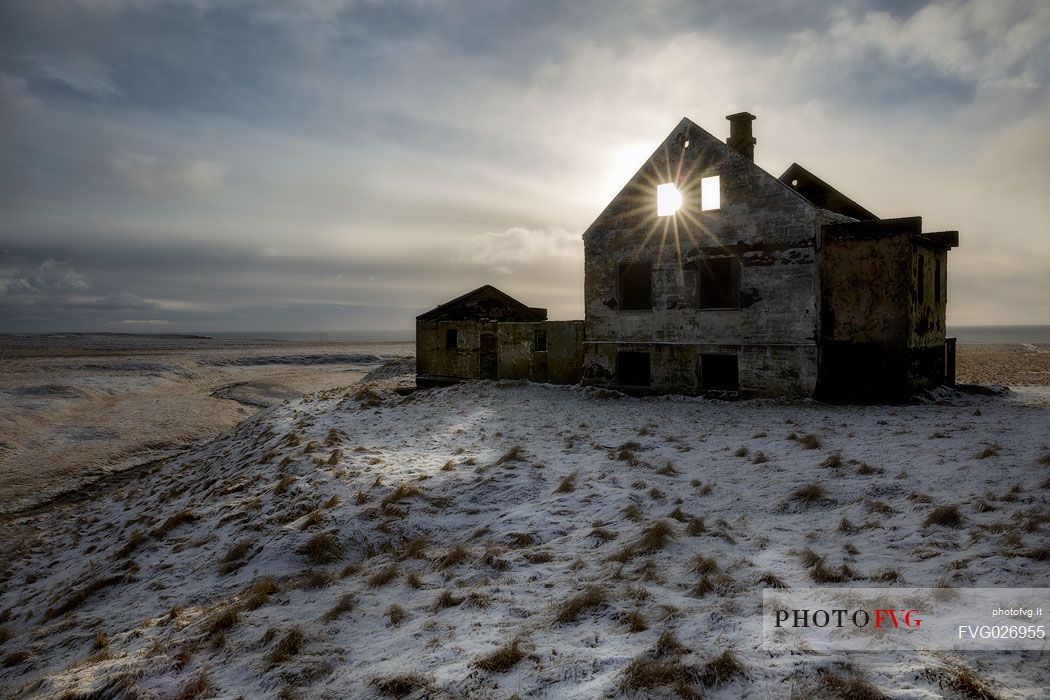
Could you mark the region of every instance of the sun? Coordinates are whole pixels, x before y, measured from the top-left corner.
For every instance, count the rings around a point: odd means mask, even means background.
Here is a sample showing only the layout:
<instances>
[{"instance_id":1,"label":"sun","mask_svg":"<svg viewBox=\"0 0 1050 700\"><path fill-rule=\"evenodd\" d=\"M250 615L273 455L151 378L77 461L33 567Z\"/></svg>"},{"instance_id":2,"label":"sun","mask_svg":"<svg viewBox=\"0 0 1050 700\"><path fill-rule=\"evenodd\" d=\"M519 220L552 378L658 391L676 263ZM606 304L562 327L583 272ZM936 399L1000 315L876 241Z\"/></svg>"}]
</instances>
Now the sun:
<instances>
[{"instance_id":1,"label":"sun","mask_svg":"<svg viewBox=\"0 0 1050 700\"><path fill-rule=\"evenodd\" d=\"M657 185L657 216L669 216L678 211L682 207L683 199L681 192L677 188L674 183L666 183Z\"/></svg>"}]
</instances>

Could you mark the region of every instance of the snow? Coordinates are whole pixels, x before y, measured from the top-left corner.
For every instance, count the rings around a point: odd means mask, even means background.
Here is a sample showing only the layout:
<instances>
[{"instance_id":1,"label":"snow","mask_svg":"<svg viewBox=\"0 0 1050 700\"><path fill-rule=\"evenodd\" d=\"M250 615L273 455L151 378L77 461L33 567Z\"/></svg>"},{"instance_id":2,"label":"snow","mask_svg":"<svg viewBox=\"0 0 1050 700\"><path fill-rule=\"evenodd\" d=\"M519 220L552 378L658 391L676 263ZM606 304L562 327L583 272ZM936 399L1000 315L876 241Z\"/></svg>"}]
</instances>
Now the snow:
<instances>
[{"instance_id":1,"label":"snow","mask_svg":"<svg viewBox=\"0 0 1050 700\"><path fill-rule=\"evenodd\" d=\"M950 396L933 405L836 407L811 402L723 401L678 397L637 399L602 390L504 382L479 382L398 396L393 378L375 375L375 388L326 391L262 411L212 443L177 458L104 498L15 518L5 525L0 621L9 634L0 656L28 650L29 659L0 665L2 695L60 697L69 692L118 697L193 697L195 684L218 696L368 697L382 693L384 679L416 675L416 693L440 697L593 697L620 694L632 659L652 658L659 635L671 629L687 650L676 656L687 669L697 669L731 648L743 671L706 688L699 671L688 678L707 697L783 697L815 693L821 669L860 674L892 697L941 698L945 670L965 666L1005 697L1046 697L1050 667L1035 651L962 655L926 652L773 654L761 649L761 576L772 572L793 589L815 586L800 552L809 547L833 569L847 565L857 586L1047 587L1050 563L1036 558L1050 523L1048 468L1038 461L1050 452L1048 395L1035 389L998 396ZM503 672L481 670L476 661L518 638L527 656ZM592 586L607 598L569 623L556 621L560 605ZM330 563L311 563L303 550L309 539L326 533L342 548ZM675 536L661 550L637 551L642 532L660 519L671 525ZM964 518L960 527L922 526L934 507L957 504ZM253 610L243 591L268 576L281 588ZM712 591L698 596L694 556L713 558ZM285 660L272 660L278 642L298 626L305 639ZM354 596L354 609L328 621L324 617L346 593ZM208 633L218 613L236 609L236 620L221 633ZM827 493L808 503L789 494L815 482ZM369 586L369 578L394 563L399 573L385 585ZM443 569L441 559L458 545L468 550L465 560ZM644 615L649 629L631 633L625 619L634 610ZM248 542L243 560L224 565L222 560L239 542ZM463 601L447 609L435 606L443 590ZM640 690L644 696L676 695L674 685ZM685 521L702 516L705 531L690 536ZM187 510L193 515L162 533L164 521ZM126 557L120 554L137 530L145 537ZM407 613L396 626L387 617L394 603ZM900 574L891 584L872 579L888 568ZM806 449L801 437L814 434L821 447ZM91 581L108 584L77 600ZM641 512L638 522L623 512L634 504ZM616 534L610 541L592 533L597 527ZM415 589L405 577L414 571L422 583ZM838 453L842 466L820 466ZM93 650L99 631L109 642ZM558 488L572 474L574 488Z\"/></svg>"}]
</instances>

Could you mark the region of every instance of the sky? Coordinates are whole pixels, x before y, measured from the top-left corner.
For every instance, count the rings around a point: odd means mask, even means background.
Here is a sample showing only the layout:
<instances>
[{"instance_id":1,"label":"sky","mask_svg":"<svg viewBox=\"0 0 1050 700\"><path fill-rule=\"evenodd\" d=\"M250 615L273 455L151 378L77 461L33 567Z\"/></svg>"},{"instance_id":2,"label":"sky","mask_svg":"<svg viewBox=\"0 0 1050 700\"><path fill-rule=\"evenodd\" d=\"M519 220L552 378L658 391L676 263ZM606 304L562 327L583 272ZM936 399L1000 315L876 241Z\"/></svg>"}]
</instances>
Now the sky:
<instances>
[{"instance_id":1,"label":"sky","mask_svg":"<svg viewBox=\"0 0 1050 700\"><path fill-rule=\"evenodd\" d=\"M881 217L922 215L926 230L959 229L962 244L949 257L949 325L1050 324L1050 2L1042 0L949 1L580 0L553 2L390 0L4 0L0 10L0 331L286 331L411 329L416 315L486 282L557 318L583 318L583 231L683 116L723 138L729 134L725 115L744 110L755 113L756 164L777 176L795 160Z\"/></svg>"}]
</instances>

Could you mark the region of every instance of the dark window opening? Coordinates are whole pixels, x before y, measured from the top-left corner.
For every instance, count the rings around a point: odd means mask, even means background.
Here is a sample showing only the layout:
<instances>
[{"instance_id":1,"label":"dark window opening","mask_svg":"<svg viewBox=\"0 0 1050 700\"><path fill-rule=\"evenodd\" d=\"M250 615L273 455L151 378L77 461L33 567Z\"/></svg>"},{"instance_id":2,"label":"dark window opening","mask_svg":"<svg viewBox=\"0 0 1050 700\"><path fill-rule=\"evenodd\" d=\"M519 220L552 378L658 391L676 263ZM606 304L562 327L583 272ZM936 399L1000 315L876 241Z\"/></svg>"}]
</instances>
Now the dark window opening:
<instances>
[{"instance_id":1,"label":"dark window opening","mask_svg":"<svg viewBox=\"0 0 1050 700\"><path fill-rule=\"evenodd\" d=\"M736 355L722 354L701 354L699 370L700 376L700 389L705 390L735 390L739 389L738 368L738 359Z\"/></svg>"},{"instance_id":2,"label":"dark window opening","mask_svg":"<svg viewBox=\"0 0 1050 700\"><path fill-rule=\"evenodd\" d=\"M538 352L543 352L547 351L547 330L534 330L534 350Z\"/></svg>"},{"instance_id":3,"label":"dark window opening","mask_svg":"<svg viewBox=\"0 0 1050 700\"><path fill-rule=\"evenodd\" d=\"M448 350L458 349L458 330L454 329L447 329L445 337L445 348Z\"/></svg>"},{"instance_id":4,"label":"dark window opening","mask_svg":"<svg viewBox=\"0 0 1050 700\"><path fill-rule=\"evenodd\" d=\"M638 352L622 351L617 353L617 384L624 386L651 386L650 354L646 352Z\"/></svg>"},{"instance_id":5,"label":"dark window opening","mask_svg":"<svg viewBox=\"0 0 1050 700\"><path fill-rule=\"evenodd\" d=\"M925 256L919 254L916 274L917 276L917 292L918 300L921 304L925 299Z\"/></svg>"},{"instance_id":6,"label":"dark window opening","mask_svg":"<svg viewBox=\"0 0 1050 700\"><path fill-rule=\"evenodd\" d=\"M620 264L618 276L619 296L619 309L624 310L647 310L653 308L652 297L652 264L647 262Z\"/></svg>"},{"instance_id":7,"label":"dark window opening","mask_svg":"<svg viewBox=\"0 0 1050 700\"><path fill-rule=\"evenodd\" d=\"M941 303L942 287L941 277L942 277L941 263L940 259L935 259L935 272L934 287L935 303Z\"/></svg>"},{"instance_id":8,"label":"dark window opening","mask_svg":"<svg viewBox=\"0 0 1050 700\"><path fill-rule=\"evenodd\" d=\"M738 259L734 257L703 258L700 262L699 276L700 280L700 308L704 309L719 308L735 308L739 306L740 271Z\"/></svg>"}]
</instances>

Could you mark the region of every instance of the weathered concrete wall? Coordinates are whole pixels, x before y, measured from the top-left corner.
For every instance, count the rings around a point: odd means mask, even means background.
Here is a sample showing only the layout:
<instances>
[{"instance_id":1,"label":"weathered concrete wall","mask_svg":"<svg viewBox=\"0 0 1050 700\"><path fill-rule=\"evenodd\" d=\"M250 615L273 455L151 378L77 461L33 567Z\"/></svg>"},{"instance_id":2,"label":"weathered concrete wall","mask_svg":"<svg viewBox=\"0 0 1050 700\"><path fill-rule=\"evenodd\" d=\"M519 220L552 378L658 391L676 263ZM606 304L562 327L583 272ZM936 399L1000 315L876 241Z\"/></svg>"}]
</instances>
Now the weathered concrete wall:
<instances>
[{"instance_id":1,"label":"weathered concrete wall","mask_svg":"<svg viewBox=\"0 0 1050 700\"><path fill-rule=\"evenodd\" d=\"M819 397L831 400L903 400L920 391L942 383L945 375L946 248L922 243L920 217L834 225L824 229L821 275L822 310ZM935 286L939 260L941 279L940 300Z\"/></svg>"},{"instance_id":2,"label":"weathered concrete wall","mask_svg":"<svg viewBox=\"0 0 1050 700\"><path fill-rule=\"evenodd\" d=\"M481 334L493 333L497 338L497 375L499 379L517 379L548 383L573 384L579 382L582 372L583 321L502 322L454 321L417 321L416 337L417 353L417 379L423 384L482 378ZM450 328L458 331L458 348L446 349L446 333ZM537 350L535 344L537 329L547 333L547 350Z\"/></svg>"},{"instance_id":3,"label":"weathered concrete wall","mask_svg":"<svg viewBox=\"0 0 1050 700\"><path fill-rule=\"evenodd\" d=\"M475 321L416 321L416 358L417 376L437 380L475 379L480 377L479 351L480 345L479 323ZM454 349L446 349L446 330L455 329L458 334L458 347Z\"/></svg>"},{"instance_id":4,"label":"weathered concrete wall","mask_svg":"<svg viewBox=\"0 0 1050 700\"><path fill-rule=\"evenodd\" d=\"M586 383L615 386L616 350L652 352L652 386L655 391L696 391L698 354L726 353L738 355L740 389L757 394L812 394L817 378L816 351L818 324L817 236L820 224L831 217L729 147L685 119L584 234L586 329L584 376ZM739 260L739 308L701 309L698 291L700 264L706 257L731 256ZM641 261L652 262L652 310L634 311L619 309L618 271L621 264ZM685 203L676 215L665 217L656 216L656 184L675 181ZM700 178L718 174L721 187L721 207L715 211L700 211Z\"/></svg>"}]
</instances>

